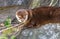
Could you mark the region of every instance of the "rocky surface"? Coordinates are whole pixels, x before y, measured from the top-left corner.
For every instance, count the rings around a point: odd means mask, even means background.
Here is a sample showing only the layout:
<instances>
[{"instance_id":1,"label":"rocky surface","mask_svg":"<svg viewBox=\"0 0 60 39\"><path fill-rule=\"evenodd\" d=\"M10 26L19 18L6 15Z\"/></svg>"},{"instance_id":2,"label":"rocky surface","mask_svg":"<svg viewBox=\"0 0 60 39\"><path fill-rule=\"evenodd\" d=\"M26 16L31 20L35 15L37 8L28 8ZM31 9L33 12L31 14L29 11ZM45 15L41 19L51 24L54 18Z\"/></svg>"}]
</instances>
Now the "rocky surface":
<instances>
[{"instance_id":1,"label":"rocky surface","mask_svg":"<svg viewBox=\"0 0 60 39\"><path fill-rule=\"evenodd\" d=\"M28 5L30 1L28 0L0 0L0 7L12 6L17 5L15 6L20 5L27 6Z\"/></svg>"},{"instance_id":2,"label":"rocky surface","mask_svg":"<svg viewBox=\"0 0 60 39\"><path fill-rule=\"evenodd\" d=\"M33 29L27 29L23 30L20 34L21 35L16 38L19 39L60 39L60 24L59 23L55 24L57 23L54 24L50 23L48 24L42 25L42 27L35 29L37 28Z\"/></svg>"},{"instance_id":3,"label":"rocky surface","mask_svg":"<svg viewBox=\"0 0 60 39\"><path fill-rule=\"evenodd\" d=\"M21 5L21 4L23 0L0 0L0 7L6 6L17 5Z\"/></svg>"}]
</instances>

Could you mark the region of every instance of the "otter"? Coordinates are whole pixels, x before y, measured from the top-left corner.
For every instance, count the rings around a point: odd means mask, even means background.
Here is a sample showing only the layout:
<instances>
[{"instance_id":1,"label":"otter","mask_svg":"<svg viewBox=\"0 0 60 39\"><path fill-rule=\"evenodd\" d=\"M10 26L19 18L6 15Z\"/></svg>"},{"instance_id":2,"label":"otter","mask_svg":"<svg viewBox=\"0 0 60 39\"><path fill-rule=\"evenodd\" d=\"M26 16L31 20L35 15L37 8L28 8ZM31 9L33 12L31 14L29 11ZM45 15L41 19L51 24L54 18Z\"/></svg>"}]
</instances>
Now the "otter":
<instances>
[{"instance_id":1,"label":"otter","mask_svg":"<svg viewBox=\"0 0 60 39\"><path fill-rule=\"evenodd\" d=\"M37 27L41 27L41 25L42 25L50 23L60 23L60 7L37 7L39 8L29 9L21 9L16 12L16 17L19 22L27 24L24 26L26 27L30 27L28 28ZM38 26L39 24L40 26Z\"/></svg>"}]
</instances>

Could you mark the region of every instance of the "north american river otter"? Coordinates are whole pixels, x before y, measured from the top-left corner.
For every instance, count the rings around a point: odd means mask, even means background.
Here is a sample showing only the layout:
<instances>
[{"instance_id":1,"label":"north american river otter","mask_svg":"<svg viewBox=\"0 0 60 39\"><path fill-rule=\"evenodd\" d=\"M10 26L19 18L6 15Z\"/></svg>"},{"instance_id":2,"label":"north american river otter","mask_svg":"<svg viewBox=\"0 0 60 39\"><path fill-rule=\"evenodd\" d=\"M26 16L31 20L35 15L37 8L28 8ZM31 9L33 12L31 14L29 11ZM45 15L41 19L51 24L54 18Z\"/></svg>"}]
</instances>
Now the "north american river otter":
<instances>
[{"instance_id":1,"label":"north american river otter","mask_svg":"<svg viewBox=\"0 0 60 39\"><path fill-rule=\"evenodd\" d=\"M40 27L41 25L49 23L60 23L60 7L37 7L39 8L29 9L21 9L16 12L16 17L19 22L26 23L26 27ZM38 26L39 24L40 26Z\"/></svg>"}]
</instances>

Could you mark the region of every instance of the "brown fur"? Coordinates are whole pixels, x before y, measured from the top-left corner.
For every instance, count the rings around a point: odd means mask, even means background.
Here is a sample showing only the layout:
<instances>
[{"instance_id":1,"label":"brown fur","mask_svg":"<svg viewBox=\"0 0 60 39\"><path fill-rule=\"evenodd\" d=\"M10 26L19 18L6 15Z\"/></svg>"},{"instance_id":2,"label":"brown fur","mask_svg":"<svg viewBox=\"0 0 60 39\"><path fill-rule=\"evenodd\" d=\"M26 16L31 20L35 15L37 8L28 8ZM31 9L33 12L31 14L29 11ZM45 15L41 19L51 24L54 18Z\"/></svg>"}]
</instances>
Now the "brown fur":
<instances>
[{"instance_id":1,"label":"brown fur","mask_svg":"<svg viewBox=\"0 0 60 39\"><path fill-rule=\"evenodd\" d=\"M30 12L32 12L32 17L30 21L26 26L29 27L40 27L41 25L51 23L60 23L60 7L41 7L32 9L31 10ZM40 26L38 26L39 24ZM29 13L29 12L28 11L28 13Z\"/></svg>"}]
</instances>

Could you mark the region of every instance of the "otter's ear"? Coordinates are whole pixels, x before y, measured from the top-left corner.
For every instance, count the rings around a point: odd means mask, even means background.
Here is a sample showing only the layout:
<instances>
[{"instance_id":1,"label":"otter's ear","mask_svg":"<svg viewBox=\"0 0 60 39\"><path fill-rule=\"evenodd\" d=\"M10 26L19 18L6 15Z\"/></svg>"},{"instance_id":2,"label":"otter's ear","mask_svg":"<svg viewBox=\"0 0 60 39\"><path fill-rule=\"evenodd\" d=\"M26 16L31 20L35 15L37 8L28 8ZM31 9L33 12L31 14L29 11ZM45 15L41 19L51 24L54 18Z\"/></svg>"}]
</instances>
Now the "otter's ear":
<instances>
[{"instance_id":1,"label":"otter's ear","mask_svg":"<svg viewBox=\"0 0 60 39\"><path fill-rule=\"evenodd\" d=\"M27 21L28 17L28 13L26 9L21 9L16 12L16 17L19 22L24 23Z\"/></svg>"}]
</instances>

